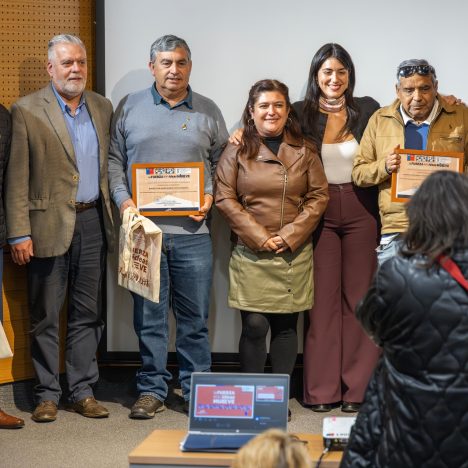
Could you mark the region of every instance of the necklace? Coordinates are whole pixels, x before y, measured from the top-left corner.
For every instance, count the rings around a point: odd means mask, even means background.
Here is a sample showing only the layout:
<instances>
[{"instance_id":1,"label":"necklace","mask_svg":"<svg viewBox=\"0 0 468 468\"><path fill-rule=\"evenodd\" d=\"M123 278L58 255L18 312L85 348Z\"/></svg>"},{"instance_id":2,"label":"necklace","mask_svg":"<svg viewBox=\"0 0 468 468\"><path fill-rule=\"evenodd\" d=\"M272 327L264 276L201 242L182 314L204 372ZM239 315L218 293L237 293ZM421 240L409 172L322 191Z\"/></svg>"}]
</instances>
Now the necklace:
<instances>
[{"instance_id":1,"label":"necklace","mask_svg":"<svg viewBox=\"0 0 468 468\"><path fill-rule=\"evenodd\" d=\"M338 112L345 108L346 104L345 96L343 94L340 98L336 99L327 99L322 96L320 96L319 101L319 105L321 109L327 112L334 113Z\"/></svg>"}]
</instances>

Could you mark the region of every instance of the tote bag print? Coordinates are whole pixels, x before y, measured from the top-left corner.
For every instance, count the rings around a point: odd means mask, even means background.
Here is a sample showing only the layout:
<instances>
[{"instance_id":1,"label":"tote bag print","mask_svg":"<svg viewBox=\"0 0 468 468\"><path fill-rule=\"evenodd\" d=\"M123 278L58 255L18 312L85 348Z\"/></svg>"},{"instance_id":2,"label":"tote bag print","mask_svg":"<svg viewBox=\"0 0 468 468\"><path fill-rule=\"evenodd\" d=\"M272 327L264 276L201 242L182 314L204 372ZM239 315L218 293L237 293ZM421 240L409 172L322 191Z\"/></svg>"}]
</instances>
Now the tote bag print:
<instances>
[{"instance_id":1,"label":"tote bag print","mask_svg":"<svg viewBox=\"0 0 468 468\"><path fill-rule=\"evenodd\" d=\"M3 328L2 322L0 320L0 359L7 358L9 358L13 356L13 354L10 346Z\"/></svg>"},{"instance_id":2,"label":"tote bag print","mask_svg":"<svg viewBox=\"0 0 468 468\"><path fill-rule=\"evenodd\" d=\"M145 298L154 302L159 302L160 280L160 261L162 238L162 232L153 222L141 215L134 209L129 208L124 213L122 225L120 229L119 244L119 261L118 284L123 287Z\"/></svg>"}]
</instances>

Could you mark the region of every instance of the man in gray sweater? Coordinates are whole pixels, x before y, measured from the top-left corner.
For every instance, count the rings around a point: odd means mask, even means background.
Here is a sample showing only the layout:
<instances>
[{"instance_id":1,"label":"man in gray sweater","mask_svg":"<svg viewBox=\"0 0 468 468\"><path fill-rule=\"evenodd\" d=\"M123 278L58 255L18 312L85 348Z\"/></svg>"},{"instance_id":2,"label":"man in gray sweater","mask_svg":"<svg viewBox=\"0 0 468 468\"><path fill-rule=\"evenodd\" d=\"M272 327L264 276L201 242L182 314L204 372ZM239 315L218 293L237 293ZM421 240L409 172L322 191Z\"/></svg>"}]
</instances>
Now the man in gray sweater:
<instances>
[{"instance_id":1,"label":"man in gray sweater","mask_svg":"<svg viewBox=\"0 0 468 468\"><path fill-rule=\"evenodd\" d=\"M190 49L184 40L172 35L165 35L151 45L149 69L156 82L149 88L129 95L122 100L114 116L109 157L109 180L112 198L122 214L127 207L135 206L132 197L132 166L136 163L167 163L202 162L204 166L204 204L201 208L201 215L156 217L150 218L159 226L163 233L160 275L160 303L155 303L133 293L134 307L134 325L139 341L142 366L137 373L138 399L131 409L130 418L147 419L163 410L171 375L166 368L168 339L168 313L170 304L176 317L176 348L179 365L179 378L187 412L190 395L190 374L195 371L210 371L211 359L207 323L212 276L212 246L207 219L213 200L212 176L223 145L227 140L228 134L220 109L210 100L192 91L188 83L192 66Z\"/></svg>"}]
</instances>

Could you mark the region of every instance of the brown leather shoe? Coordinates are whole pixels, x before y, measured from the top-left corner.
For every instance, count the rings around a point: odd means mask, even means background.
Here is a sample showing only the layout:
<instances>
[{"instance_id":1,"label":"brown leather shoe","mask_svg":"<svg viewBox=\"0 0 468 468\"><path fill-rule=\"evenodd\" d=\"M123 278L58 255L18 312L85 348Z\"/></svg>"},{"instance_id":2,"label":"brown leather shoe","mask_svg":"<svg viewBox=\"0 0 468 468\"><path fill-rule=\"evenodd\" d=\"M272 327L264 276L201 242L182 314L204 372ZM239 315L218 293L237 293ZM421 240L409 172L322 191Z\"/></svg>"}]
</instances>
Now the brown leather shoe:
<instances>
[{"instance_id":1,"label":"brown leather shoe","mask_svg":"<svg viewBox=\"0 0 468 468\"><path fill-rule=\"evenodd\" d=\"M47 400L39 403L36 407L32 414L31 418L36 422L51 422L56 420L58 408L56 403L52 401Z\"/></svg>"},{"instance_id":2,"label":"brown leather shoe","mask_svg":"<svg viewBox=\"0 0 468 468\"><path fill-rule=\"evenodd\" d=\"M86 417L93 418L105 418L109 416L109 411L105 407L101 405L96 401L94 397L88 397L77 402L73 403L66 408L67 411L74 412L78 413Z\"/></svg>"},{"instance_id":3,"label":"brown leather shoe","mask_svg":"<svg viewBox=\"0 0 468 468\"><path fill-rule=\"evenodd\" d=\"M164 403L153 396L149 395L141 395L132 407L129 417L133 419L150 419L154 417L156 413L163 411L165 408Z\"/></svg>"},{"instance_id":4,"label":"brown leather shoe","mask_svg":"<svg viewBox=\"0 0 468 468\"><path fill-rule=\"evenodd\" d=\"M24 420L13 416L9 415L1 410L0 411L0 428L7 429L14 429L21 428L25 425Z\"/></svg>"}]
</instances>

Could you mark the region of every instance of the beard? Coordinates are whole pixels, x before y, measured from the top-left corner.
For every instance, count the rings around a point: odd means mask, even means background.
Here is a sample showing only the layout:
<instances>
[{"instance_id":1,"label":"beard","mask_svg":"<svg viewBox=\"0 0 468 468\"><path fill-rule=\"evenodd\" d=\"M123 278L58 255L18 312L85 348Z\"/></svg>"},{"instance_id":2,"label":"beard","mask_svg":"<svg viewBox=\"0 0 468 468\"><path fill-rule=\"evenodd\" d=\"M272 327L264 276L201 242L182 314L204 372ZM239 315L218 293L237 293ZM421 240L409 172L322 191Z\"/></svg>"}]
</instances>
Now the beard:
<instances>
[{"instance_id":1,"label":"beard","mask_svg":"<svg viewBox=\"0 0 468 468\"><path fill-rule=\"evenodd\" d=\"M63 80L57 80L54 84L58 92L68 98L74 98L81 95L85 89L86 83L86 78L79 81L70 81L65 79Z\"/></svg>"}]
</instances>

